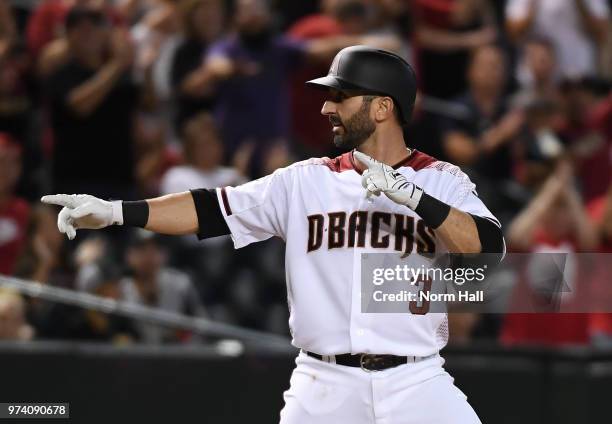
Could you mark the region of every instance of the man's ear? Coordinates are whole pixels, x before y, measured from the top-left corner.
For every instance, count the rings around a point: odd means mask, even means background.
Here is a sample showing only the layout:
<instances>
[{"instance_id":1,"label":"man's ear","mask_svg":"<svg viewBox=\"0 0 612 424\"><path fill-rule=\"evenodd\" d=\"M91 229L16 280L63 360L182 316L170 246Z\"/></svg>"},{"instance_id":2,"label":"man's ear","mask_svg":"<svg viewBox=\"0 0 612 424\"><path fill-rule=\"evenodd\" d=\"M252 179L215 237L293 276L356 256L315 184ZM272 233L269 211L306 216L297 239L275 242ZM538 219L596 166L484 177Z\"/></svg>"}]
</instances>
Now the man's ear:
<instances>
[{"instance_id":1,"label":"man's ear","mask_svg":"<svg viewBox=\"0 0 612 424\"><path fill-rule=\"evenodd\" d=\"M375 118L377 122L381 122L389 119L394 116L394 108L395 106L393 100L389 97L380 97L376 99Z\"/></svg>"}]
</instances>

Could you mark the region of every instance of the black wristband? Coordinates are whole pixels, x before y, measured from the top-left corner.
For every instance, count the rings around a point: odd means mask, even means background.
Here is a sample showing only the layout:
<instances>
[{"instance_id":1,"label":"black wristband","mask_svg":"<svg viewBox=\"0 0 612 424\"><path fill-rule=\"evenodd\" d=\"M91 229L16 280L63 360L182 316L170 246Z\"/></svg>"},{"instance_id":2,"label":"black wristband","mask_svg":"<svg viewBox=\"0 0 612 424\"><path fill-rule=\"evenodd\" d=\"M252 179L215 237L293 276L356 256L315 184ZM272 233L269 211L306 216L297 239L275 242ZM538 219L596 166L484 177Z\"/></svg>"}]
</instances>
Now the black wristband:
<instances>
[{"instance_id":1,"label":"black wristband","mask_svg":"<svg viewBox=\"0 0 612 424\"><path fill-rule=\"evenodd\" d=\"M148 222L149 214L149 206L146 200L141 200L137 201L122 201L123 220L123 224L127 226L131 226L144 228Z\"/></svg>"},{"instance_id":2,"label":"black wristband","mask_svg":"<svg viewBox=\"0 0 612 424\"><path fill-rule=\"evenodd\" d=\"M415 211L423 220L427 226L433 229L437 229L449 215L451 207L447 204L423 192Z\"/></svg>"}]
</instances>

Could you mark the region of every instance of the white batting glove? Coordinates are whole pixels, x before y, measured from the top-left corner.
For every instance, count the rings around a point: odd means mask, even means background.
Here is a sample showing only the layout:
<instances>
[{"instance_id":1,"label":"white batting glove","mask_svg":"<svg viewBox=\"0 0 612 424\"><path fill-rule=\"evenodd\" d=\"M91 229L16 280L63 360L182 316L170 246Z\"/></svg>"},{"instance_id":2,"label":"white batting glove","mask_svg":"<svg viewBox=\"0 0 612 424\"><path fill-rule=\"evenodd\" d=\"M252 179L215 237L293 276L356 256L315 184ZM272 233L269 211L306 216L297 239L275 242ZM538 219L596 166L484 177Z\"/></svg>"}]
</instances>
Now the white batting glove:
<instances>
[{"instance_id":1,"label":"white batting glove","mask_svg":"<svg viewBox=\"0 0 612 424\"><path fill-rule=\"evenodd\" d=\"M362 173L362 185L367 191L367 196L379 196L382 191L389 199L395 202L406 206L413 210L417 207L423 193L422 189L406 179L404 175L396 171L390 166L378 161L359 151L355 151L353 156L369 168Z\"/></svg>"},{"instance_id":2,"label":"white batting glove","mask_svg":"<svg viewBox=\"0 0 612 424\"><path fill-rule=\"evenodd\" d=\"M90 195L77 195L58 194L42 196L41 201L48 204L58 205L63 207L58 216L57 226L60 232L66 234L70 240L75 238L77 229L100 229L114 224L119 225L123 225L122 201L106 201Z\"/></svg>"}]
</instances>

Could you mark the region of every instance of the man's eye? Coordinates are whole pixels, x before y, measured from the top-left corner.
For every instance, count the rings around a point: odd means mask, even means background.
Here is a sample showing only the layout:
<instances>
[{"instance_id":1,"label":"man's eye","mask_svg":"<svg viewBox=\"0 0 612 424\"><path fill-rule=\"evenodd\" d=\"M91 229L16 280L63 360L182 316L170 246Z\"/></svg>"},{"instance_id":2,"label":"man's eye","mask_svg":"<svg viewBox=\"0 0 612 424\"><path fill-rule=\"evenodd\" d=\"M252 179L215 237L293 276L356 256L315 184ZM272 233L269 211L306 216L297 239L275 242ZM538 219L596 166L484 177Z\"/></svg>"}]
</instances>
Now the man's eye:
<instances>
[{"instance_id":1,"label":"man's eye","mask_svg":"<svg viewBox=\"0 0 612 424\"><path fill-rule=\"evenodd\" d=\"M334 94L331 96L331 100L336 103L339 103L345 100L346 98L345 94L339 93L338 94Z\"/></svg>"}]
</instances>

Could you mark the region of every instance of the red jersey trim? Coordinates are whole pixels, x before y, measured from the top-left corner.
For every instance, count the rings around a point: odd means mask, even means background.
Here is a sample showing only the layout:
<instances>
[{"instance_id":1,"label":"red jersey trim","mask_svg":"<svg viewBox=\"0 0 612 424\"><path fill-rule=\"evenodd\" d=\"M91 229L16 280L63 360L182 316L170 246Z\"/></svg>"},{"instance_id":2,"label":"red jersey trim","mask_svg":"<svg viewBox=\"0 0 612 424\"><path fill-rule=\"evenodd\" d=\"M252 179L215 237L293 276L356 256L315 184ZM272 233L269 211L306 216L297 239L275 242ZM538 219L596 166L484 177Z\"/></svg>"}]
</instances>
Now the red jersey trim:
<instances>
[{"instance_id":1,"label":"red jersey trim","mask_svg":"<svg viewBox=\"0 0 612 424\"><path fill-rule=\"evenodd\" d=\"M349 151L333 159L325 158L324 161L325 165L334 172L341 172L353 170L361 174L363 171L355 161L353 155L353 151ZM392 166L395 169L405 166L410 167L417 171L426 167L437 161L436 159L415 149L413 149L411 154L399 162Z\"/></svg>"}]
</instances>

